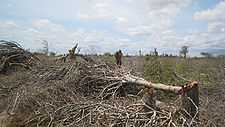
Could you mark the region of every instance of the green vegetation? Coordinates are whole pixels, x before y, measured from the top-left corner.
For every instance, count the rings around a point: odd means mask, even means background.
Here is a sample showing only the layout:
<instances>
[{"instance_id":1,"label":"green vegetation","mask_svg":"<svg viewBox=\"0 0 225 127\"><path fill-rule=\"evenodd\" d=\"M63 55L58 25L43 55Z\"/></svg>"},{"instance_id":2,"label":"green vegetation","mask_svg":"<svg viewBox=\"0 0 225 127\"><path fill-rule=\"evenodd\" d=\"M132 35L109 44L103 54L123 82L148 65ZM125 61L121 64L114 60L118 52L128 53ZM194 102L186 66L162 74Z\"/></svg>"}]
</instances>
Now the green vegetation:
<instances>
[{"instance_id":1,"label":"green vegetation","mask_svg":"<svg viewBox=\"0 0 225 127\"><path fill-rule=\"evenodd\" d=\"M162 57L148 56L144 56L146 57L144 63L144 78L150 81L154 82L158 82L168 84L177 84L177 85L186 83L187 82L178 77L173 73L175 73L181 77L182 77L188 80L194 80L198 81L202 84L208 86L215 85L221 82L222 78L218 78L224 75L220 67L224 65L224 58L191 58L185 59L181 58L169 57Z\"/></svg>"},{"instance_id":2,"label":"green vegetation","mask_svg":"<svg viewBox=\"0 0 225 127\"><path fill-rule=\"evenodd\" d=\"M108 63L116 63L116 61L114 55L113 55L109 53L105 53L102 57L103 60Z\"/></svg>"}]
</instances>

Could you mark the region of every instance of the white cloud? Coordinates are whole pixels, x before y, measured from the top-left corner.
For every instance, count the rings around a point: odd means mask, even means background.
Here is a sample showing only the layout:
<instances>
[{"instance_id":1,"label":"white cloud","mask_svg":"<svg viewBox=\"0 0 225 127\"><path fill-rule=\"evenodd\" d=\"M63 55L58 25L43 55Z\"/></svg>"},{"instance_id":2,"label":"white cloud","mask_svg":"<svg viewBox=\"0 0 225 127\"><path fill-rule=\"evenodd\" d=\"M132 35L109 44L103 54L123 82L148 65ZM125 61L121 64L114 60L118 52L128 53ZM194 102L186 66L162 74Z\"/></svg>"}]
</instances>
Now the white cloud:
<instances>
[{"instance_id":1,"label":"white cloud","mask_svg":"<svg viewBox=\"0 0 225 127\"><path fill-rule=\"evenodd\" d=\"M118 17L116 19L118 24L119 23L127 23L128 22L127 18L123 17Z\"/></svg>"},{"instance_id":2,"label":"white cloud","mask_svg":"<svg viewBox=\"0 0 225 127\"><path fill-rule=\"evenodd\" d=\"M225 33L224 28L225 30L225 21L223 22L221 22L217 21L219 22L215 21L217 22L212 22L208 24L208 31L211 32L220 32L218 33L222 32Z\"/></svg>"},{"instance_id":3,"label":"white cloud","mask_svg":"<svg viewBox=\"0 0 225 127\"><path fill-rule=\"evenodd\" d=\"M195 19L198 20L204 20L210 22L221 21L225 21L225 15L224 17L225 7L225 1L221 1L220 3L216 5L216 7L212 9L208 9L203 11L197 12L194 16Z\"/></svg>"},{"instance_id":4,"label":"white cloud","mask_svg":"<svg viewBox=\"0 0 225 127\"><path fill-rule=\"evenodd\" d=\"M201 49L209 47L212 45L216 45L221 42L218 41L206 43L209 40L218 40L224 38L225 24L225 19L223 15L225 6L225 2L220 2L215 8L198 12L194 15L194 19L208 22L208 30L203 32L192 30L190 35L180 36L174 31L175 17L180 13L182 9L190 5L193 0L124 0L120 1L112 0L88 0L72 1L60 2L56 1L53 5L50 1L49 4L55 7L51 9L47 8L50 6L45 6L40 10L42 15L31 19L31 23L22 27L18 27L19 25L12 21L7 23L0 22L0 34L2 37L22 40L26 43L27 47L35 48L36 44L40 43L41 40L48 40L51 44L54 50L61 51L65 51L78 41L83 50L89 52L89 49L94 49L99 52L103 52L114 51L120 48L127 51L132 51L142 49L150 50L155 47L160 48L172 48L177 50L179 48L183 45L187 45ZM62 24L70 22L75 24L70 26L70 29ZM52 17L43 19L39 17ZM31 13L33 6L30 6ZM13 27L13 29L9 29L9 27ZM61 24L57 22L58 20ZM3 33L8 33L7 35Z\"/></svg>"},{"instance_id":5,"label":"white cloud","mask_svg":"<svg viewBox=\"0 0 225 127\"><path fill-rule=\"evenodd\" d=\"M37 28L40 28L45 27L51 24L51 22L49 20L45 19L39 19L41 20L37 20L33 22L33 26Z\"/></svg>"},{"instance_id":6,"label":"white cloud","mask_svg":"<svg viewBox=\"0 0 225 127\"><path fill-rule=\"evenodd\" d=\"M13 24L8 22L3 25L2 29L0 29L0 33L1 39L12 40L18 41L26 48L28 48L34 50L38 50L42 48L43 47L42 42L43 40L47 40L49 42L49 46L50 50L55 51L59 53L64 53L73 46L77 43L79 43L79 46L82 47L81 52L86 53L91 53L95 52L101 53L109 51L114 51L114 47L119 48L117 45L118 42L116 38L111 37L110 33L106 31L92 30L79 29L75 30L70 30L63 26L64 25L58 24L53 22L48 19L37 19L39 20L34 20L31 24L31 26L27 26L10 28L4 26L8 26L8 24Z\"/></svg>"},{"instance_id":7,"label":"white cloud","mask_svg":"<svg viewBox=\"0 0 225 127\"><path fill-rule=\"evenodd\" d=\"M210 50L216 50L221 47L224 48L225 44L225 18L224 14L225 10L225 1L220 1L215 7L211 9L204 10L197 12L193 15L193 19L197 21L202 21L207 23L208 27L209 28L205 31L194 32L190 35L188 35L187 34L186 39L189 39L190 42L194 42L190 44L190 45L198 49L199 50L205 51Z\"/></svg>"},{"instance_id":8,"label":"white cloud","mask_svg":"<svg viewBox=\"0 0 225 127\"><path fill-rule=\"evenodd\" d=\"M0 28L4 29L2 28L9 28L7 29L18 27L18 25L13 21L0 21Z\"/></svg>"},{"instance_id":9,"label":"white cloud","mask_svg":"<svg viewBox=\"0 0 225 127\"><path fill-rule=\"evenodd\" d=\"M54 28L57 30L64 29L64 32L61 32L61 36L64 36L64 38L74 38L78 37L87 45L105 47L100 50L107 49L111 51L117 49L121 47L125 47L133 49L142 48L158 47L158 48L167 46L174 47L174 43L178 41L181 42L175 33L167 32L171 30L174 22L173 18L177 15L182 8L187 6L193 1L187 0L182 1L178 0L140 0L142 1L128 0L120 1L120 2L112 0L97 0L89 1L85 0L80 2L75 13L76 18L82 21L88 22L97 21L101 21L112 22L114 26L112 26L115 31L119 34L123 34L129 36L123 41L125 37L115 37L113 32L106 28L105 31L96 29L92 30L84 28L85 33L80 33L76 31L69 32L59 24L53 23L48 20L44 19L38 20L33 23L33 26L37 29L43 31L46 27L48 31L54 32L54 34L49 37L55 38L52 36L54 35L58 37L59 35L52 30ZM44 33L42 36L50 35L48 33ZM176 45L177 49L181 45Z\"/></svg>"},{"instance_id":10,"label":"white cloud","mask_svg":"<svg viewBox=\"0 0 225 127\"><path fill-rule=\"evenodd\" d=\"M50 31L56 31L63 32L65 30L63 25L58 24L54 23L47 19L37 19L39 20L35 20L32 22L32 26L37 29L40 29Z\"/></svg>"},{"instance_id":11,"label":"white cloud","mask_svg":"<svg viewBox=\"0 0 225 127\"><path fill-rule=\"evenodd\" d=\"M59 50L62 48L63 51L73 45L77 39L82 47L86 48L90 45L93 47L101 47L99 52L109 51L113 51L119 48L129 51L139 50L143 48L150 49L154 47L160 48L164 47L179 48L184 42L172 31L174 23L174 17L179 13L181 9L191 4L192 0L124 0L120 1L112 0L84 0L64 2L52 1L48 1L40 0L43 2L30 2L36 5L29 5L30 12L20 14L27 14L31 13L30 15L34 14L38 17L53 17L65 21L78 21L82 25L83 22L90 24L94 22L101 27L101 23L109 23L111 26L99 29L98 26L95 28L88 28L80 26L82 28L67 28L62 24L56 23L57 20L51 20L47 18L43 19L42 18L32 21L31 26L23 26L23 28L13 30L16 32L9 31L7 32L14 35L18 32L16 36L17 39L31 42L26 46L29 47L36 48L33 44L41 41L42 40L47 40L53 44L54 49ZM43 8L36 11L37 4ZM51 9L47 5L51 5ZM39 3L46 3L43 5ZM174 43L181 42L178 44Z\"/></svg>"},{"instance_id":12,"label":"white cloud","mask_svg":"<svg viewBox=\"0 0 225 127\"><path fill-rule=\"evenodd\" d=\"M174 20L175 16L179 13L181 9L191 4L192 0L186 0L182 1L178 0L145 0L141 1L133 1L129 2L129 6L126 8L127 12L128 13L119 13L116 18L123 17L122 22L120 18L121 22L117 22L117 29L121 32L125 33L132 37L142 38L136 43L140 43L140 41L145 41L142 46L151 47L156 47L160 48L165 46L174 47L174 45L173 41L178 40L173 38L172 38L170 34L165 31L171 31L175 22ZM179 48L179 45L175 45L176 48ZM166 43L165 40L169 40ZM127 19L125 20L123 22L123 19ZM173 36L178 36L174 34Z\"/></svg>"},{"instance_id":13,"label":"white cloud","mask_svg":"<svg viewBox=\"0 0 225 127\"><path fill-rule=\"evenodd\" d=\"M223 31L225 28L225 1L222 1L216 5L215 8L202 11L198 12L195 13L194 18L195 20L199 20L208 22L208 31L211 32L223 32Z\"/></svg>"},{"instance_id":14,"label":"white cloud","mask_svg":"<svg viewBox=\"0 0 225 127\"><path fill-rule=\"evenodd\" d=\"M100 2L102 3L96 3L95 6L97 8L105 8L111 5L107 4L109 3L104 3Z\"/></svg>"}]
</instances>

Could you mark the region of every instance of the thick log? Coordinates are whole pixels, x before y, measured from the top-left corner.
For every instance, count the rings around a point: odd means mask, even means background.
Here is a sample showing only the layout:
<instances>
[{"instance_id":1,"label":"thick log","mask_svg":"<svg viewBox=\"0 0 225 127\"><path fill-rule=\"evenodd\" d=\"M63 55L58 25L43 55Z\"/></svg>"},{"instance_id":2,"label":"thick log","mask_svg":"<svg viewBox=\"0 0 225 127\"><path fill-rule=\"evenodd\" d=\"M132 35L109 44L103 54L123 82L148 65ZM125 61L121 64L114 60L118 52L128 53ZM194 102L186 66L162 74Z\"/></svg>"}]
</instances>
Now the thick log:
<instances>
[{"instance_id":1,"label":"thick log","mask_svg":"<svg viewBox=\"0 0 225 127\"><path fill-rule=\"evenodd\" d=\"M146 87L151 88L167 91L174 92L172 93L180 94L185 93L190 90L196 85L194 84L199 84L195 81L194 81L189 84L185 86L177 86L167 85L159 83L153 83L146 80L142 78L137 77L132 75L128 75L123 78L123 82L129 83L133 83L138 85L142 85Z\"/></svg>"},{"instance_id":2,"label":"thick log","mask_svg":"<svg viewBox=\"0 0 225 127\"><path fill-rule=\"evenodd\" d=\"M189 115L196 120L198 119L199 109L199 86L198 82L194 81L184 86L171 86L163 84L157 83L152 83L145 80L145 79L130 75L128 75L122 80L127 83L131 83L145 86L145 87L149 88L149 91L145 93L142 99L146 105L147 105L154 108L155 106L155 102L153 93L153 89L157 89L167 91L173 92L177 94L181 94L182 96L182 108L186 110Z\"/></svg>"}]
</instances>

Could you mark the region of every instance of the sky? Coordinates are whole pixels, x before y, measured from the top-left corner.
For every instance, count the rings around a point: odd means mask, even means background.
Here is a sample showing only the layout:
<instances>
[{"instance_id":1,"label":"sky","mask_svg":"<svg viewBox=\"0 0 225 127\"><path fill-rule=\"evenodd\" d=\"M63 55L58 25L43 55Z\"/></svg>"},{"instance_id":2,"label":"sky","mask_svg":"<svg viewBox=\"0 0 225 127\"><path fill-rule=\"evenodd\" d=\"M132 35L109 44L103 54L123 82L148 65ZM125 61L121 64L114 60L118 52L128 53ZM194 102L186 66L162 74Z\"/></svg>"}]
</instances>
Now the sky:
<instances>
[{"instance_id":1,"label":"sky","mask_svg":"<svg viewBox=\"0 0 225 127\"><path fill-rule=\"evenodd\" d=\"M199 56L200 52L221 53L225 53L225 0L0 0L0 40L9 40L18 41L25 48L33 51L37 51L43 48L43 40L49 41L49 50L58 53L65 53L78 42L82 53L97 53L114 52L120 49L126 54L138 54L139 49L144 53L148 53L156 48L160 53L177 54L182 46L189 46L189 56Z\"/></svg>"}]
</instances>

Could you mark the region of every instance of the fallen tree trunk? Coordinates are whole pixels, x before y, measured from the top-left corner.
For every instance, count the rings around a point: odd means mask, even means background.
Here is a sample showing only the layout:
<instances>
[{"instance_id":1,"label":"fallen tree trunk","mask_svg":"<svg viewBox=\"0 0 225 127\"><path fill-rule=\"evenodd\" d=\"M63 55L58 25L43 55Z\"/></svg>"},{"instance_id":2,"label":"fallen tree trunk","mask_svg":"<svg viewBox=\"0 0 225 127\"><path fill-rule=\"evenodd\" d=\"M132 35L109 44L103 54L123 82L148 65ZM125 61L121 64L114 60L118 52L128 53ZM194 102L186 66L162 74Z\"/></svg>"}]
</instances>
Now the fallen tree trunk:
<instances>
[{"instance_id":1,"label":"fallen tree trunk","mask_svg":"<svg viewBox=\"0 0 225 127\"><path fill-rule=\"evenodd\" d=\"M128 75L124 77L123 80L124 83L131 83L139 85L142 85L149 88L152 88L160 90L168 91L178 94L182 94L187 92L191 90L194 86L198 84L198 82L194 81L188 84L189 85L181 86L175 86L167 85L159 83L153 83L146 80L142 78L131 75Z\"/></svg>"},{"instance_id":2,"label":"fallen tree trunk","mask_svg":"<svg viewBox=\"0 0 225 127\"><path fill-rule=\"evenodd\" d=\"M176 93L177 94L181 94L182 96L182 105L181 109L184 109L193 120L198 119L199 111L199 93L198 82L194 81L184 86L171 86L163 84L157 83L152 83L145 80L145 79L130 75L124 77L123 82L128 83L134 83L132 84L142 85L148 88L149 88L149 90L148 92L144 94L143 98L142 98L145 104L150 107L155 108L155 101L153 97L153 92L152 88Z\"/></svg>"}]
</instances>

